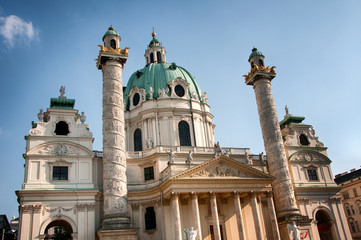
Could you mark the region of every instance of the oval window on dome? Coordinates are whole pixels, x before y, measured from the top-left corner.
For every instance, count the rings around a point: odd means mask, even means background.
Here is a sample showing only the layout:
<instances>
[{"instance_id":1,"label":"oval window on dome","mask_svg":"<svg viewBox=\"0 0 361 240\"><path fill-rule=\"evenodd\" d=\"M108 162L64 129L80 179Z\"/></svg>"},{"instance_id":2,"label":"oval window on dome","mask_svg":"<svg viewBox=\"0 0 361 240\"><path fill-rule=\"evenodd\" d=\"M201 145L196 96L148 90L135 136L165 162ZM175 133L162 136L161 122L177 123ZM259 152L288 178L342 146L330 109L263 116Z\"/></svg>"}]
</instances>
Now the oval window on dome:
<instances>
[{"instance_id":1,"label":"oval window on dome","mask_svg":"<svg viewBox=\"0 0 361 240\"><path fill-rule=\"evenodd\" d=\"M137 106L140 100L140 96L139 93L136 93L133 98L133 105L136 106Z\"/></svg>"},{"instance_id":2,"label":"oval window on dome","mask_svg":"<svg viewBox=\"0 0 361 240\"><path fill-rule=\"evenodd\" d=\"M175 88L175 92L178 97L183 97L185 95L185 91L183 87L180 85L176 85Z\"/></svg>"}]
</instances>

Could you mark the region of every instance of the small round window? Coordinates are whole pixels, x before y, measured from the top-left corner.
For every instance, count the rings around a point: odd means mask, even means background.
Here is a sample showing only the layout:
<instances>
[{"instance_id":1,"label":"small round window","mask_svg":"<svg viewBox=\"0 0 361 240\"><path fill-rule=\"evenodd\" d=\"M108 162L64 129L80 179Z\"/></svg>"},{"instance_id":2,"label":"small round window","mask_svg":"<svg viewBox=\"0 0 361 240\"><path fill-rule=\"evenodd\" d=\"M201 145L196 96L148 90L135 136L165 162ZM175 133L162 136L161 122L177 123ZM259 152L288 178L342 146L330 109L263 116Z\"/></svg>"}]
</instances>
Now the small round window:
<instances>
[{"instance_id":1,"label":"small round window","mask_svg":"<svg viewBox=\"0 0 361 240\"><path fill-rule=\"evenodd\" d=\"M133 105L136 106L137 106L140 100L140 96L139 93L136 93L133 98Z\"/></svg>"},{"instance_id":2,"label":"small round window","mask_svg":"<svg viewBox=\"0 0 361 240\"><path fill-rule=\"evenodd\" d=\"M183 97L185 95L185 91L183 87L180 85L176 85L175 88L175 92L178 97Z\"/></svg>"}]
</instances>

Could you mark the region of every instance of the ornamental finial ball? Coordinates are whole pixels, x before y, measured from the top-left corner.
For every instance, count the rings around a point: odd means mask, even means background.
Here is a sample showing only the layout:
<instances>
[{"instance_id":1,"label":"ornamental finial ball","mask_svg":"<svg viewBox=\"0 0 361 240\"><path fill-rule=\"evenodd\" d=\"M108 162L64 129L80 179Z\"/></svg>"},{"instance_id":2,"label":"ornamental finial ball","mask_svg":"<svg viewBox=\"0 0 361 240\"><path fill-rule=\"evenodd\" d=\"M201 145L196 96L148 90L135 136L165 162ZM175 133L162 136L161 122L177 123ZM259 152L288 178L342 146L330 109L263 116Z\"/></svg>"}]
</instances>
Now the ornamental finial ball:
<instances>
[{"instance_id":1,"label":"ornamental finial ball","mask_svg":"<svg viewBox=\"0 0 361 240\"><path fill-rule=\"evenodd\" d=\"M154 26L153 28L152 37L155 38L156 34L154 31Z\"/></svg>"}]
</instances>

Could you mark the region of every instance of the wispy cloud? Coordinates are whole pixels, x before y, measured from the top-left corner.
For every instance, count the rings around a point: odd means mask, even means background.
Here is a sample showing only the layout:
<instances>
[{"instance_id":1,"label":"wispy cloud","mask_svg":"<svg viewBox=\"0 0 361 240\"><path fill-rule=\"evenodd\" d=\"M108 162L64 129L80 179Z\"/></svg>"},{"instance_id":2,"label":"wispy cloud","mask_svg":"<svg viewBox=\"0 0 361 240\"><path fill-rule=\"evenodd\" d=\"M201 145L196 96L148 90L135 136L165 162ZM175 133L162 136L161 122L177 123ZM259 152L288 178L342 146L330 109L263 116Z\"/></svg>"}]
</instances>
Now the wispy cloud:
<instances>
[{"instance_id":1,"label":"wispy cloud","mask_svg":"<svg viewBox=\"0 0 361 240\"><path fill-rule=\"evenodd\" d=\"M34 27L31 21L27 22L25 21L21 18L15 15L10 15L6 17L0 17L0 34L4 39L5 44L10 48L14 47L16 43L21 42L28 42L32 40L37 39L39 31Z\"/></svg>"}]
</instances>

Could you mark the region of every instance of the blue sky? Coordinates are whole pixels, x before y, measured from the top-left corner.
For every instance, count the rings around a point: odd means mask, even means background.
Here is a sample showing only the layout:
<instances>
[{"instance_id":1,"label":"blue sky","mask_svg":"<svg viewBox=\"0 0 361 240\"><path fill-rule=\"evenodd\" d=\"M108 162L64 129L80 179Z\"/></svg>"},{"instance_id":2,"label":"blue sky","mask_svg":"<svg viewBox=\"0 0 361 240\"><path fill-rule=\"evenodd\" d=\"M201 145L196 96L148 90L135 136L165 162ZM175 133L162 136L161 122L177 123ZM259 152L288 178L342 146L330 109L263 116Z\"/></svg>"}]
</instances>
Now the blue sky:
<instances>
[{"instance_id":1,"label":"blue sky","mask_svg":"<svg viewBox=\"0 0 361 240\"><path fill-rule=\"evenodd\" d=\"M132 73L145 66L144 51L151 38L151 32L154 25L158 40L166 47L168 62L174 62L190 71L195 77L201 89L207 93L214 118L216 140L224 147L249 147L254 155L264 151L253 88L245 85L243 77L249 70L248 57L254 45L264 54L266 65L276 65L277 77L271 82L279 119L285 115L284 106L288 105L291 114L306 117L305 123L312 124L320 140L328 147L334 175L360 166L361 129L360 124L361 78L358 72L361 68L361 1L355 1L192 1L44 1L10 1L0 0L0 75L2 91L0 98L0 144L2 169L0 173L0 214L18 215L15 191L21 188L24 172L22 155L25 151L25 136L31 128L31 121L36 121L39 109L49 107L50 98L59 96L60 85L66 85L66 97L76 99L75 107L84 112L95 138L94 149L101 150L101 72L96 69L95 62L103 34L111 24L122 37L121 47L130 47L130 52L123 76L124 86Z\"/></svg>"}]
</instances>

